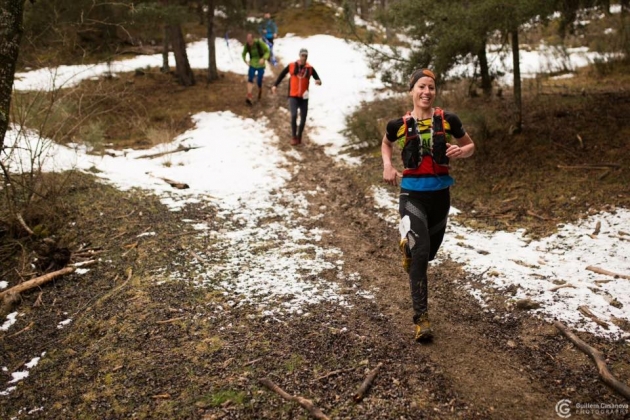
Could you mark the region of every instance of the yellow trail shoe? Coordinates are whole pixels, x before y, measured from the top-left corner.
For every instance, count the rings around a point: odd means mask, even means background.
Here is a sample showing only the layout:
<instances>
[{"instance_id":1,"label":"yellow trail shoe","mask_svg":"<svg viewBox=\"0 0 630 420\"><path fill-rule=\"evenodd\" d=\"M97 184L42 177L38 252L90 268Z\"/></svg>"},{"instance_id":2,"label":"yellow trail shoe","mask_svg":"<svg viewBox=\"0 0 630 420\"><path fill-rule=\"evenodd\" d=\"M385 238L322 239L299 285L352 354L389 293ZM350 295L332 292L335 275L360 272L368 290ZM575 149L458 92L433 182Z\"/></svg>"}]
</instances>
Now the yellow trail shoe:
<instances>
[{"instance_id":1,"label":"yellow trail shoe","mask_svg":"<svg viewBox=\"0 0 630 420\"><path fill-rule=\"evenodd\" d=\"M433 335L429 319L426 313L420 317L416 323L415 328L415 341L420 342L424 341L428 341L432 339Z\"/></svg>"},{"instance_id":2,"label":"yellow trail shoe","mask_svg":"<svg viewBox=\"0 0 630 420\"><path fill-rule=\"evenodd\" d=\"M403 267L408 274L410 270L411 258L411 257L408 246L407 247L408 242L408 238L405 238L400 241L400 243L399 247L402 253L402 263Z\"/></svg>"}]
</instances>

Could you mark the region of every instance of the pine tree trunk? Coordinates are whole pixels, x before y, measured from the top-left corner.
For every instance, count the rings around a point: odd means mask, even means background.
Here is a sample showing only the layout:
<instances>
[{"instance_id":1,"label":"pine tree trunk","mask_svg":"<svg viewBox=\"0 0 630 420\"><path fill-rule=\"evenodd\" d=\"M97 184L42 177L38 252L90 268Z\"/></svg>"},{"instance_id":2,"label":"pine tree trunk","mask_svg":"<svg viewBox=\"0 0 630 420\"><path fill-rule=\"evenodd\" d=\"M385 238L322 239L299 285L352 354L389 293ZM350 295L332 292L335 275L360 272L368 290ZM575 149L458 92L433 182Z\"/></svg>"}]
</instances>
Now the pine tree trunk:
<instances>
[{"instance_id":1,"label":"pine tree trunk","mask_svg":"<svg viewBox=\"0 0 630 420\"><path fill-rule=\"evenodd\" d=\"M215 0L207 0L207 5L208 9L206 14L207 28L208 50L209 61L208 72L208 82L210 82L218 79L218 74L216 62L216 51L214 31L214 7Z\"/></svg>"},{"instance_id":2,"label":"pine tree trunk","mask_svg":"<svg viewBox=\"0 0 630 420\"><path fill-rule=\"evenodd\" d=\"M0 0L0 150L3 150L5 135L8 128L12 90L16 66L23 29L22 25L24 6L24 0Z\"/></svg>"},{"instance_id":3,"label":"pine tree trunk","mask_svg":"<svg viewBox=\"0 0 630 420\"><path fill-rule=\"evenodd\" d=\"M187 55L186 49L186 45L180 25L169 25L168 28L169 36L176 64L176 74L180 83L184 86L191 86L195 84L194 74L191 69Z\"/></svg>"},{"instance_id":4,"label":"pine tree trunk","mask_svg":"<svg viewBox=\"0 0 630 420\"><path fill-rule=\"evenodd\" d=\"M490 97L492 92L492 83L489 72L489 67L486 52L486 44L485 41L479 51L478 55L480 67L481 83L482 90L485 97Z\"/></svg>"},{"instance_id":5,"label":"pine tree trunk","mask_svg":"<svg viewBox=\"0 0 630 420\"><path fill-rule=\"evenodd\" d=\"M169 59L169 31L167 26L165 24L163 32L163 42L162 59L162 63L161 72L166 73L170 72Z\"/></svg>"},{"instance_id":6,"label":"pine tree trunk","mask_svg":"<svg viewBox=\"0 0 630 420\"><path fill-rule=\"evenodd\" d=\"M513 77L514 97L517 114L517 119L516 119L514 132L520 132L522 129L522 103L521 92L522 94L521 85L520 63L519 52L519 41L518 28L511 31L511 37L513 60Z\"/></svg>"}]
</instances>

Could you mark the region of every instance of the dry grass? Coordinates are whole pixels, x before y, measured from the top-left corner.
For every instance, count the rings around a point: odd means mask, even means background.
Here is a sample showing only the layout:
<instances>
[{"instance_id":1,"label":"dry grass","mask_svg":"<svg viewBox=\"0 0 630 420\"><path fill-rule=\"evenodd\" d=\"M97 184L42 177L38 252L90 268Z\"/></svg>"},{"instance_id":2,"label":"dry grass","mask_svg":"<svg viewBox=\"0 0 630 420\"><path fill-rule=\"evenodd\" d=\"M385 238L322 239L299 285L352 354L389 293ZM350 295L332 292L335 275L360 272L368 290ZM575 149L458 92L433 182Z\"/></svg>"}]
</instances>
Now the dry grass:
<instances>
[{"instance_id":1,"label":"dry grass","mask_svg":"<svg viewBox=\"0 0 630 420\"><path fill-rule=\"evenodd\" d=\"M17 93L13 108L30 108L29 112L22 117L26 125L32 127L41 127L44 134L62 143L88 141L93 145L107 144L111 147L123 147L146 148L168 141L192 126L191 115L201 111L217 111L231 109L239 113L244 112L243 98L245 93L244 77L231 74L222 74L220 80L206 85L204 72L196 72L197 85L187 88L179 86L171 74L162 74L156 68L140 76L129 73L120 74L114 78L83 82L75 88L63 91L63 97L52 106L52 112L47 115L49 100L40 95ZM239 86L243 89L240 95Z\"/></svg>"}]
</instances>

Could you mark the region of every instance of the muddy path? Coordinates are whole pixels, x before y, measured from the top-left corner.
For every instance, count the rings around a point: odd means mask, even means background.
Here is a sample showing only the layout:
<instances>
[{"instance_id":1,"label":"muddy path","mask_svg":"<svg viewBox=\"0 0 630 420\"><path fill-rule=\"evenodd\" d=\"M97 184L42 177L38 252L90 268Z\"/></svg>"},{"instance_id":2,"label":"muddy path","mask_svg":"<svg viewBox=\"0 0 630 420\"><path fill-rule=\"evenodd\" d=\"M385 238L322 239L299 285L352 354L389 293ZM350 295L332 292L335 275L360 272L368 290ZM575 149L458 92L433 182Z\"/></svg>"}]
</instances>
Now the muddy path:
<instances>
[{"instance_id":1,"label":"muddy path","mask_svg":"<svg viewBox=\"0 0 630 420\"><path fill-rule=\"evenodd\" d=\"M311 206L317 214L324 214L320 224L328 233L323 240L343 250L348 271L357 271L363 280L362 286L375 293L375 301L367 308L357 308L352 312L362 332L385 336L415 362L402 364L388 357L383 368L398 377L419 378L431 390L433 379L440 383L441 391L453 396L448 404L459 409L453 416L495 418L556 418L555 406L558 400L623 402L623 398L616 396L596 379L596 371L585 356L575 351L552 325L506 304L509 297L499 294L488 299L485 309L463 287L475 283L474 277L467 274L465 268L449 261L430 268L429 305L436 337L430 344L414 343L411 305L406 274L402 270L397 244L398 230L377 216L370 188L373 173L380 173L380 157L369 158L364 166L352 169L336 163L306 137L304 145L296 147L303 159L300 171L288 185L299 191L319 188L323 193L312 198ZM263 112L281 137L281 149L288 149L288 117L280 113ZM616 349L627 358L627 349L621 345ZM622 370L621 375L628 375L628 370ZM371 321L378 317L377 326Z\"/></svg>"},{"instance_id":2,"label":"muddy path","mask_svg":"<svg viewBox=\"0 0 630 420\"><path fill-rule=\"evenodd\" d=\"M0 418L91 419L145 418L184 419L308 419L307 411L263 387L259 379L267 377L290 394L308 398L326 414L334 419L509 418L556 419L555 405L564 398L577 403L623 403L600 382L590 361L559 335L551 325L507 304L509 297L497 292L482 306L464 289L477 283L464 267L449 261L430 267L429 306L436 337L431 344L414 343L409 289L397 249L397 229L377 215L370 188L380 173L380 156L367 157L360 168L337 163L309 140L309 121L302 146L291 148L289 122L284 96L271 97L266 90L261 103L249 109L244 103L233 111L258 120L264 117L279 139L276 147L287 155L287 169L293 174L279 194L279 205L285 198L307 191L307 213L300 215L288 208L259 222L270 225L293 218L305 228L321 230L321 246L342 251L344 277L331 268L319 276L339 289L344 303L327 302L304 305L304 313L275 317L261 316L259 306L224 292L216 278L201 282L204 273L223 262L225 233L242 221L219 215L215 206L202 203L188 205L180 212L169 211L158 198L141 191L121 192L82 176L73 182L73 199L82 205L69 219L82 243L101 250L105 262L86 274L57 280L49 287L23 297L16 327L1 337L0 365L12 372L21 369L32 357L45 354L37 367L9 393L0 397ZM585 340L603 350L619 379L629 382L630 351L625 343L613 343L585 335ZM369 372L380 364L381 368L363 402L355 403L352 397ZM202 235L191 226L202 222L219 236ZM69 327L59 328L61 320L73 318ZM624 418L624 414L609 414L602 418ZM241 84L232 97L245 92Z\"/></svg>"}]
</instances>

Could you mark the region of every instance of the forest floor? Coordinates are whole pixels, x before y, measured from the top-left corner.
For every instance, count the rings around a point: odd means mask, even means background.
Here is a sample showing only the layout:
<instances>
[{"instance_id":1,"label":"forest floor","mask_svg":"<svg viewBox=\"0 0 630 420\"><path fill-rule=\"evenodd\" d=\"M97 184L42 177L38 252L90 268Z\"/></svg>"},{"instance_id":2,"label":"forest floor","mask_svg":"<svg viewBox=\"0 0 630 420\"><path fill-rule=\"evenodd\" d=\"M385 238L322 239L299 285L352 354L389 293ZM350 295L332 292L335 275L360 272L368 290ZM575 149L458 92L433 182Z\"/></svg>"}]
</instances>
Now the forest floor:
<instances>
[{"instance_id":1,"label":"forest floor","mask_svg":"<svg viewBox=\"0 0 630 420\"><path fill-rule=\"evenodd\" d=\"M322 243L342 250L347 271L359 273L360 288L373 291L373 300L347 293L348 306L324 303L308 306L309 316L289 315L276 322L250 315L253 308L233 302L212 288L198 287L184 281L156 281L162 270L174 269L191 278L211 260L216 240L196 235L182 219L204 221L212 230L221 231L225 222L210 205L192 204L177 213L171 212L154 196L141 191L121 192L85 174L70 174L63 224L69 248L95 248L107 262L85 274L62 277L37 291L25 294L18 306L22 315L8 333L0 332L0 364L12 372L45 352L39 364L8 395L0 396L0 418L71 418L284 419L309 418L306 410L266 389L258 380L267 377L291 394L308 398L330 418L369 419L461 418L470 419L557 419L556 404L565 398L575 403L625 403L599 380L594 365L548 323L521 310L506 308L504 295L492 301L494 312L484 310L462 286L462 281L474 281L463 266L449 261L429 269L429 303L436 338L429 344L414 343L408 285L398 257L397 231L376 216L370 186L380 185L381 161L378 152L368 153L361 167L349 168L333 161L320 147L308 140L308 126L304 144L295 149L305 164L284 187L290 192L323 191L309 198L309 214L303 218L308 227L323 230ZM630 112L630 86L581 94L569 90L532 96L527 101L524 133L511 136L496 131L479 143L478 155L456 168L453 204L465 214L494 212L508 217L467 220L471 227L498 229L526 228L534 235L549 234L558 223L573 221L594 211L630 206L628 186L629 133L623 121ZM244 117L267 118L279 137L278 150L288 151L290 132L283 96L263 95L262 102L249 109L244 102L245 85L241 76L225 75L213 85L201 84L185 92L165 75L139 82L138 89L152 90L158 101L168 97L175 103L193 95L195 108L231 111ZM630 383L630 345L581 333L587 342L603 351L612 370L624 383ZM622 166L607 172L584 169L560 170L558 163L583 164L610 161ZM358 404L352 398L368 372L380 364L380 369L366 397ZM628 411L582 416L593 418L628 418ZM549 130L564 144L544 141ZM73 318L71 326L58 328L63 318ZM324 273L329 282L344 282ZM185 263L195 258L195 270ZM156 235L137 237L150 230Z\"/></svg>"}]
</instances>

